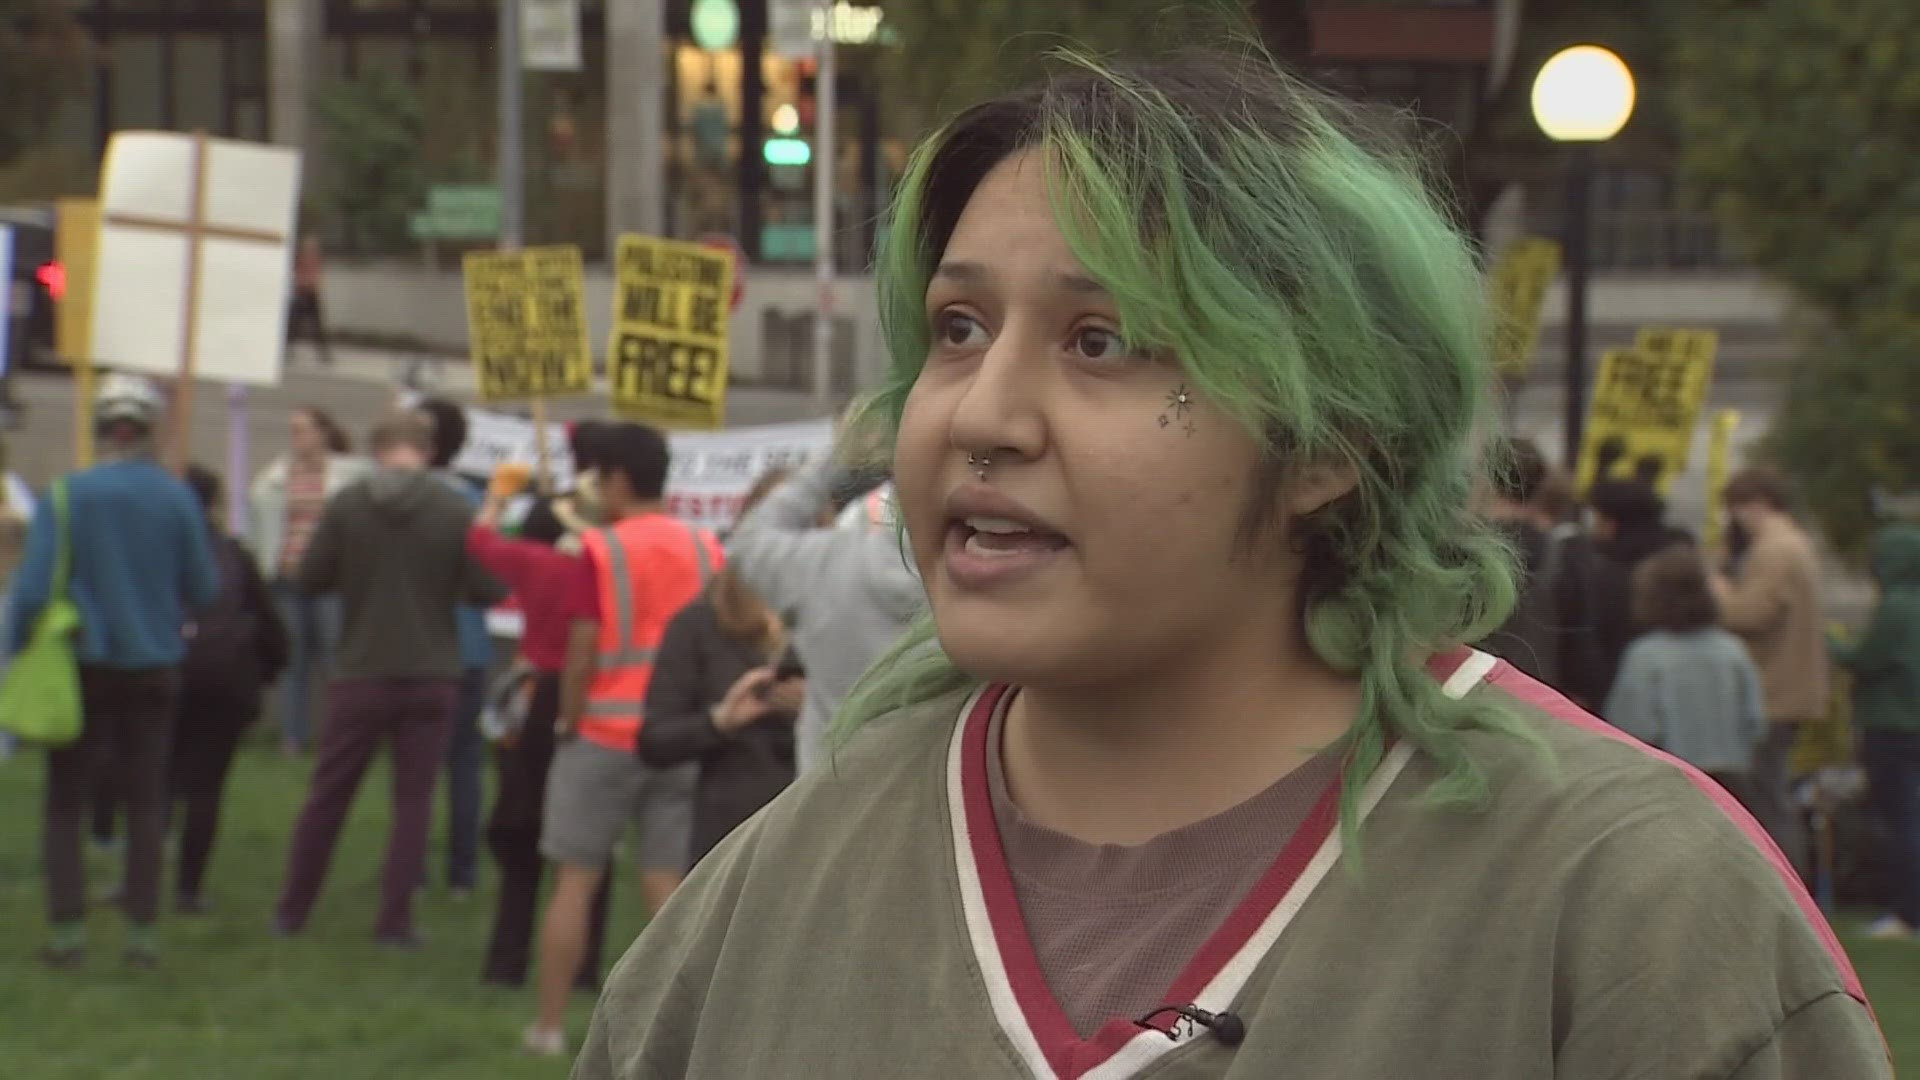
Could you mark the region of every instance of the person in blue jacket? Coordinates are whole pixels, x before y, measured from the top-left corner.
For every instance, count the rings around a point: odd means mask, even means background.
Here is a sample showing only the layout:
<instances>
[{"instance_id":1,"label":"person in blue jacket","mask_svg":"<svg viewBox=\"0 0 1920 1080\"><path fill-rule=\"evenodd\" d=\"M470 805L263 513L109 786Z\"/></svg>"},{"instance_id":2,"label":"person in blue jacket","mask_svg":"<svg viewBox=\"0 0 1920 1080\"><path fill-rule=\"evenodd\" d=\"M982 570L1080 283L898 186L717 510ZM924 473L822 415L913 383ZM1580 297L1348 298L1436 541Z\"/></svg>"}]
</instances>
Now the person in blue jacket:
<instances>
[{"instance_id":1,"label":"person in blue jacket","mask_svg":"<svg viewBox=\"0 0 1920 1080\"><path fill-rule=\"evenodd\" d=\"M454 729L447 763L449 816L447 886L457 896L469 896L477 888L485 745L477 723L484 704L487 677L495 657L494 643L487 625L485 609L468 605L458 609L457 620L462 666ZM453 471L453 462L464 447L468 433L464 407L442 398L421 400L416 409L431 424L435 452L430 465L477 509L483 501L479 488Z\"/></svg>"},{"instance_id":2,"label":"person in blue jacket","mask_svg":"<svg viewBox=\"0 0 1920 1080\"><path fill-rule=\"evenodd\" d=\"M130 922L125 960L138 967L155 965L170 736L185 648L183 627L217 595L219 580L201 507L188 486L156 462L156 435L163 402L146 380L116 375L104 383L95 405L97 465L66 478L70 561L69 594L79 610L82 626L75 639L85 721L78 741L49 751L44 853L52 933L41 959L56 967L73 967L85 959L85 888L81 822L97 784L114 784L129 821L123 907ZM29 529L25 553L14 586L8 629L10 654L20 652L53 592L58 533L51 499L42 497Z\"/></svg>"}]
</instances>

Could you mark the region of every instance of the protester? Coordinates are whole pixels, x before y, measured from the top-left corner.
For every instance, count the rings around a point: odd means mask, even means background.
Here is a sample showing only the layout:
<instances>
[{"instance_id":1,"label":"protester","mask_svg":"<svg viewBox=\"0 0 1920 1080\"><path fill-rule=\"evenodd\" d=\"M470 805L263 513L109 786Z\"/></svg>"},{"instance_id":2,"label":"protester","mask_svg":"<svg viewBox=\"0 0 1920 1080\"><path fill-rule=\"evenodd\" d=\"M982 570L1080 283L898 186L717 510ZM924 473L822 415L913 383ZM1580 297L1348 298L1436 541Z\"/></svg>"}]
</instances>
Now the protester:
<instances>
[{"instance_id":1,"label":"protester","mask_svg":"<svg viewBox=\"0 0 1920 1080\"><path fill-rule=\"evenodd\" d=\"M801 773L828 761L831 720L863 672L902 634L926 600L919 581L905 557L890 506L891 484L848 506L837 528L820 528L823 515L833 512L834 495L853 470L832 459L807 467L740 518L728 539L728 555L742 583L794 626L794 646L806 670L806 699L798 721L796 754Z\"/></svg>"},{"instance_id":2,"label":"protester","mask_svg":"<svg viewBox=\"0 0 1920 1080\"><path fill-rule=\"evenodd\" d=\"M683 609L668 626L647 695L646 722L640 733L639 752L645 763L660 770L697 762L699 772L694 797L689 868L698 863L716 844L792 783L795 773L795 722L804 694L804 678L782 678L777 663L788 641L781 615L746 587L731 564L714 578L703 595ZM742 509L749 511L786 477L786 470L772 470L760 477L746 497Z\"/></svg>"},{"instance_id":3,"label":"protester","mask_svg":"<svg viewBox=\"0 0 1920 1080\"><path fill-rule=\"evenodd\" d=\"M597 498L607 526L581 537L596 586L598 626L574 622L561 689L561 724L570 738L556 750L546 791L541 850L559 868L542 929L538 1018L523 1035L527 1050L542 1055L564 1054L567 995L583 960L591 900L627 821L638 819L641 887L650 912L659 912L684 875L691 830L692 768L653 770L635 755L656 654L670 619L699 595L725 558L717 539L666 514L663 501L671 457L665 435L644 425L622 424L600 435L595 471Z\"/></svg>"},{"instance_id":4,"label":"protester","mask_svg":"<svg viewBox=\"0 0 1920 1080\"><path fill-rule=\"evenodd\" d=\"M459 608L458 620L461 672L447 763L448 857L447 886L456 897L469 897L478 884L480 818L484 801L482 773L486 749L477 724L484 702L487 678L496 654L484 607L468 605ZM477 511L482 498L474 486L452 470L452 464L464 447L468 433L464 407L444 399L426 399L417 408L430 425L433 435L432 468Z\"/></svg>"},{"instance_id":5,"label":"protester","mask_svg":"<svg viewBox=\"0 0 1920 1080\"><path fill-rule=\"evenodd\" d=\"M1718 626L1719 616L1700 551L1689 545L1674 545L1644 561L1635 572L1632 586L1637 623L1650 629L1630 646L1605 708L1604 718L1628 733L1673 754L1707 774L1745 804L1751 805L1751 771L1756 748L1765 740L1768 730L1759 676L1739 639Z\"/></svg>"},{"instance_id":6,"label":"protester","mask_svg":"<svg viewBox=\"0 0 1920 1080\"><path fill-rule=\"evenodd\" d=\"M600 448L613 426L601 422L588 420L574 423L568 431L569 447L573 468L573 489L555 500L552 508L569 533L561 542L562 549L577 554L581 549L579 537L590 529L605 524L597 493L597 477L600 464Z\"/></svg>"},{"instance_id":7,"label":"protester","mask_svg":"<svg viewBox=\"0 0 1920 1080\"><path fill-rule=\"evenodd\" d=\"M331 367L333 357L326 328L320 289L324 278L324 258L321 240L310 233L300 240L294 262L294 290L288 316L288 341L307 340L315 346L322 363Z\"/></svg>"},{"instance_id":8,"label":"protester","mask_svg":"<svg viewBox=\"0 0 1920 1080\"><path fill-rule=\"evenodd\" d=\"M1424 185L1424 158L1349 136L1343 107L1259 62L1207 57L1132 67L1085 59L1041 88L974 107L933 134L903 176L877 282L894 364L871 414L893 434L898 501L931 609L847 703L839 723L865 730L712 852L615 971L574 1074L578 1080L777 1075L888 1077L927 1061L940 1076L1699 1077L1852 1078L1889 1078L1885 1049L1844 953L1744 814L1694 769L1649 751L1493 657L1460 648L1500 624L1515 596L1505 545L1469 510L1475 434L1489 404L1483 283L1469 250Z\"/></svg>"},{"instance_id":9,"label":"protester","mask_svg":"<svg viewBox=\"0 0 1920 1080\"><path fill-rule=\"evenodd\" d=\"M1488 453L1493 467L1486 515L1511 544L1520 562L1520 596L1508 619L1480 645L1490 653L1502 657L1518 669L1550 685L1560 686L1561 637L1567 622L1560 608L1563 547L1552 542L1551 534L1557 523L1548 515L1539 500L1550 470L1537 445L1529 439L1510 438L1495 444Z\"/></svg>"},{"instance_id":10,"label":"protester","mask_svg":"<svg viewBox=\"0 0 1920 1080\"><path fill-rule=\"evenodd\" d=\"M1868 773L1872 796L1887 824L1893 879L1892 910L1870 926L1868 933L1876 938L1910 940L1920 931L1920 528L1901 524L1883 529L1873 541L1873 571L1881 596L1866 629L1855 644L1832 643L1832 656L1853 678L1853 716L1861 732L1860 759Z\"/></svg>"},{"instance_id":11,"label":"protester","mask_svg":"<svg viewBox=\"0 0 1920 1080\"><path fill-rule=\"evenodd\" d=\"M305 752L312 742L310 717L314 693L338 630L339 612L336 598L306 596L294 582L305 548L327 501L367 472L367 462L352 455L350 440L328 412L310 404L294 410L289 421L289 449L260 473L250 490L250 538L290 636L290 660L280 688L279 716L284 748L290 755Z\"/></svg>"},{"instance_id":12,"label":"protester","mask_svg":"<svg viewBox=\"0 0 1920 1080\"><path fill-rule=\"evenodd\" d=\"M53 933L40 958L54 967L73 967L84 961L86 940L82 821L92 792L110 785L128 820L123 907L130 922L124 959L137 967L157 964L159 903L170 731L179 691L179 668L186 651L181 626L216 597L218 580L203 515L191 491L154 459L161 398L145 380L116 374L102 384L94 408L98 465L64 479L68 509L69 595L80 611L81 630L76 639L84 717L80 739L48 752L44 861ZM51 500L43 498L31 524L24 560L14 580L9 641L18 654L51 596L58 544Z\"/></svg>"},{"instance_id":13,"label":"protester","mask_svg":"<svg viewBox=\"0 0 1920 1080\"><path fill-rule=\"evenodd\" d=\"M1575 504L1570 478L1550 466L1534 441L1515 437L1496 442L1488 451L1494 467L1486 514L1506 536L1521 558L1521 597L1506 623L1480 646L1521 668L1548 683L1582 706L1597 709L1606 696L1633 631L1628 606L1615 601L1628 592L1628 573L1600 549L1574 519Z\"/></svg>"},{"instance_id":14,"label":"protester","mask_svg":"<svg viewBox=\"0 0 1920 1080\"><path fill-rule=\"evenodd\" d=\"M1756 466L1734 475L1724 490L1724 505L1752 539L1735 577L1715 573L1711 579L1724 626L1743 639L1760 672L1770 725L1769 737L1756 754L1752 776L1754 812L1804 877L1810 873L1808 833L1805 820L1793 797L1789 761L1802 724L1825 716L1830 703L1829 669L1818 559L1812 542L1790 516L1785 481L1770 469Z\"/></svg>"},{"instance_id":15,"label":"protester","mask_svg":"<svg viewBox=\"0 0 1920 1080\"><path fill-rule=\"evenodd\" d=\"M541 821L559 711L560 679L574 622L598 620L592 572L583 560L554 547L566 531L546 498L533 503L519 527L517 538L507 538L498 530L503 508L521 485L509 467L496 473L485 502L468 536L468 552L507 586L520 605L524 621L519 658L534 672L522 724L496 751L498 787L487 827L488 845L503 873L494 926L483 968L482 981L515 988L525 983L544 864L539 848ZM597 987L611 887L611 875L604 878L591 908L588 942L576 985Z\"/></svg>"},{"instance_id":16,"label":"protester","mask_svg":"<svg viewBox=\"0 0 1920 1080\"><path fill-rule=\"evenodd\" d=\"M252 555L225 527L222 481L216 474L196 464L188 469L186 478L206 516L220 585L215 599L188 624L188 638L170 755L169 804L184 807L175 893L176 911L200 915L208 909L201 887L217 834L228 773L242 737L259 716L263 691L289 662L289 637Z\"/></svg>"},{"instance_id":17,"label":"protester","mask_svg":"<svg viewBox=\"0 0 1920 1080\"><path fill-rule=\"evenodd\" d=\"M4 460L0 460L0 484L4 484L4 502L0 504L0 627L9 625L12 581L24 552L33 503L31 492L15 474L5 470ZM10 731L0 730L0 762L7 760L16 748L16 740ZM5 649L0 649L0 679L4 678L11 657ZM0 459L5 458L6 450L4 440L0 438Z\"/></svg>"},{"instance_id":18,"label":"protester","mask_svg":"<svg viewBox=\"0 0 1920 1080\"><path fill-rule=\"evenodd\" d=\"M367 767L383 742L392 744L393 809L375 938L384 945L411 949L421 944L412 919L412 897L422 881L435 780L448 751L461 667L455 609L462 603L494 604L506 591L467 556L464 542L473 513L463 498L427 469L433 449L431 432L418 417L402 414L383 421L370 440L378 469L330 501L300 566L298 583L312 594L337 594L342 598L343 626L310 791L296 826L274 927L283 935L301 931L322 886L337 837Z\"/></svg>"}]
</instances>

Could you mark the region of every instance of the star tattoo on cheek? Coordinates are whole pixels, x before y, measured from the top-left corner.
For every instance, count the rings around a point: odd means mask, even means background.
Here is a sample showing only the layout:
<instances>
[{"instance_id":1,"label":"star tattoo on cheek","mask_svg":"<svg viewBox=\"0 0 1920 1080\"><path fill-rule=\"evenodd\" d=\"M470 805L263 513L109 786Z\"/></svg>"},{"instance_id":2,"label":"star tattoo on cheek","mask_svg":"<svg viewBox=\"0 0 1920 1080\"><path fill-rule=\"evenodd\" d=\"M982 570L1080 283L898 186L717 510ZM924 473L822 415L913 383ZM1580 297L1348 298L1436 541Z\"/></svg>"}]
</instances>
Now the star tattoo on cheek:
<instances>
[{"instance_id":1,"label":"star tattoo on cheek","mask_svg":"<svg viewBox=\"0 0 1920 1080\"><path fill-rule=\"evenodd\" d=\"M1191 437L1196 429L1191 418L1192 396L1183 381L1176 389L1168 393L1166 407L1158 417L1158 425L1162 428L1166 428L1179 421L1185 435Z\"/></svg>"}]
</instances>

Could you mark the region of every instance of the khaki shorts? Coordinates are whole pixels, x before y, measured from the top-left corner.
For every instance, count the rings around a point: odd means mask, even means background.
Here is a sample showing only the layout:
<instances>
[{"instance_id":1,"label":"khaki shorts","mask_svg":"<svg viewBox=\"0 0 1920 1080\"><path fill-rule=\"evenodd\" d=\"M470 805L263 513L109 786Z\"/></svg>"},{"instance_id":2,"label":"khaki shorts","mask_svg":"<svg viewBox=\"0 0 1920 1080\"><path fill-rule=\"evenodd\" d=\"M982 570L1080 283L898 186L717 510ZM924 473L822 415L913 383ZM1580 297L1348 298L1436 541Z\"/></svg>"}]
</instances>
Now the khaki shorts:
<instances>
[{"instance_id":1,"label":"khaki shorts","mask_svg":"<svg viewBox=\"0 0 1920 1080\"><path fill-rule=\"evenodd\" d=\"M693 793L697 778L697 762L661 771L646 766L636 755L577 738L558 747L551 764L542 819L541 852L547 859L564 864L600 869L611 858L625 826L633 821L639 829L639 866L646 870L685 871L690 853Z\"/></svg>"}]
</instances>

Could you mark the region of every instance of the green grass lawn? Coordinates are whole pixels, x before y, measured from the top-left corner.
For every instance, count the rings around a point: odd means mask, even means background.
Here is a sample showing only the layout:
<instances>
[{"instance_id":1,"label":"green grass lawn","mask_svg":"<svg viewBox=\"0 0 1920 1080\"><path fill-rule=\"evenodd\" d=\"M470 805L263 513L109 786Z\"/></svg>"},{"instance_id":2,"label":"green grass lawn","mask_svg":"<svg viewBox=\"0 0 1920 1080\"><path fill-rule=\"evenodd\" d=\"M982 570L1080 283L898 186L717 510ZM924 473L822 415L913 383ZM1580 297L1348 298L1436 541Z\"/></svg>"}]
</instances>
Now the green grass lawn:
<instances>
[{"instance_id":1,"label":"green grass lawn","mask_svg":"<svg viewBox=\"0 0 1920 1080\"><path fill-rule=\"evenodd\" d=\"M370 944L383 839L385 775L371 775L333 865L328 888L303 938L283 942L266 931L293 816L304 791L305 771L268 750L245 753L229 793L225 830L206 888L217 910L200 921L170 918L165 925L166 960L160 972L131 973L117 963L121 922L101 906L93 912L93 956L84 972L49 973L31 959L45 924L37 866L41 766L31 753L0 766L0 1076L9 1080L465 1080L536 1080L566 1076L567 1063L527 1059L517 1052L519 1033L531 1014L531 993L481 988L476 977L492 915L489 897L457 903L435 889L421 903L417 921L431 939L423 954L394 955ZM1849 941L1904 1072L1920 1074L1920 946ZM642 923L631 875L619 883L613 942L629 942ZM117 868L96 857L90 886L97 891L117 880ZM574 1036L584 1033L591 1002L578 1000ZM444 845L435 840L436 868L444 859Z\"/></svg>"},{"instance_id":2,"label":"green grass lawn","mask_svg":"<svg viewBox=\"0 0 1920 1080\"><path fill-rule=\"evenodd\" d=\"M325 891L303 936L283 941L268 933L292 823L305 789L306 770L269 750L245 751L229 790L222 835L205 888L216 911L205 919L166 919L162 969L149 973L127 972L118 961L123 921L100 903L91 913L92 949L85 971L56 973L43 969L31 956L43 938L44 906L38 856L42 767L38 754L25 754L0 765L0 1076L9 1080L524 1080L565 1078L570 1062L527 1058L518 1051L520 1032L531 1017L532 992L483 988L477 978L492 919L491 895L455 902L436 884L417 905L417 923L430 940L424 952L400 956L372 945L388 790L385 771L370 773L333 863ZM617 883L615 927L610 934L610 964L643 924L632 875ZM88 864L94 894L118 881L118 861L96 856ZM593 1003L581 994L573 1024L575 1040L584 1034ZM444 840L437 835L433 849L436 883L445 859Z\"/></svg>"}]
</instances>

